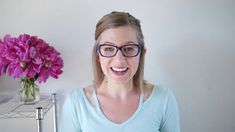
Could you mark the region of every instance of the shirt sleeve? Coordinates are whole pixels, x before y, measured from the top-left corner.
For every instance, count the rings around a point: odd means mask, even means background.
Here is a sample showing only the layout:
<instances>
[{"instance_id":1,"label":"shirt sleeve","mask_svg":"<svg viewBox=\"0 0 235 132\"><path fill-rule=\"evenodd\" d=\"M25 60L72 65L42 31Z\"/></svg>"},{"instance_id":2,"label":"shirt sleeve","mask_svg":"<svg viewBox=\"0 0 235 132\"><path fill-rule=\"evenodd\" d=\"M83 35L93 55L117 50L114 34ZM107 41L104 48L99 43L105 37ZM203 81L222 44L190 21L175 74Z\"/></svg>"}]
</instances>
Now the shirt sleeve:
<instances>
[{"instance_id":1,"label":"shirt sleeve","mask_svg":"<svg viewBox=\"0 0 235 132\"><path fill-rule=\"evenodd\" d=\"M178 108L177 103L175 97L172 92L168 89L168 94L169 92L167 99L165 107L165 111L163 116L163 120L160 128L160 132L180 132L179 116L178 112Z\"/></svg>"},{"instance_id":2,"label":"shirt sleeve","mask_svg":"<svg viewBox=\"0 0 235 132\"><path fill-rule=\"evenodd\" d=\"M80 124L78 119L76 107L71 97L70 96L72 95L69 95L66 99L63 106L61 114L61 118L60 123L59 132L81 132Z\"/></svg>"}]
</instances>

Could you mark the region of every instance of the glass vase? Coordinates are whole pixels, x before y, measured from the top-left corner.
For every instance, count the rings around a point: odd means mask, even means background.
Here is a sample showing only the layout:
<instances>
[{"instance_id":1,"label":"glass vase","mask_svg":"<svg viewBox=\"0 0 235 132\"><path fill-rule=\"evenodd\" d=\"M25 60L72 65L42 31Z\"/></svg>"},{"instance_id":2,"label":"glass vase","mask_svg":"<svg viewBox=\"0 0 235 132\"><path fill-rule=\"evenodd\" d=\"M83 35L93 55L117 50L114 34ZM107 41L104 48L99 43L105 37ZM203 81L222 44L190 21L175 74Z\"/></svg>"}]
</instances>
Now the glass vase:
<instances>
[{"instance_id":1,"label":"glass vase","mask_svg":"<svg viewBox=\"0 0 235 132\"><path fill-rule=\"evenodd\" d=\"M34 104L40 100L39 90L39 86L35 83L35 79L33 78L23 78L22 80L21 78L20 84L19 95L19 99L21 104Z\"/></svg>"}]
</instances>

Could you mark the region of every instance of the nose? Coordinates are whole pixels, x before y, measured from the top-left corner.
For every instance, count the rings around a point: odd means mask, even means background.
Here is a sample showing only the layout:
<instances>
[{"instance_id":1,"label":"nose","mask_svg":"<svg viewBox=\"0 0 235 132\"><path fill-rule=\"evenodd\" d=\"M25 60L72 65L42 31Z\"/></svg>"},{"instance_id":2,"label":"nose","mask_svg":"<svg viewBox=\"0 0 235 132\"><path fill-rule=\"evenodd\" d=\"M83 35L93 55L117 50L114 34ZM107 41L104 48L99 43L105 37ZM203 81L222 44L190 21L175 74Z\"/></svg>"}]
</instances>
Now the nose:
<instances>
[{"instance_id":1,"label":"nose","mask_svg":"<svg viewBox=\"0 0 235 132\"><path fill-rule=\"evenodd\" d=\"M118 53L114 56L116 59L126 59L126 58L122 53L120 49L116 52Z\"/></svg>"}]
</instances>

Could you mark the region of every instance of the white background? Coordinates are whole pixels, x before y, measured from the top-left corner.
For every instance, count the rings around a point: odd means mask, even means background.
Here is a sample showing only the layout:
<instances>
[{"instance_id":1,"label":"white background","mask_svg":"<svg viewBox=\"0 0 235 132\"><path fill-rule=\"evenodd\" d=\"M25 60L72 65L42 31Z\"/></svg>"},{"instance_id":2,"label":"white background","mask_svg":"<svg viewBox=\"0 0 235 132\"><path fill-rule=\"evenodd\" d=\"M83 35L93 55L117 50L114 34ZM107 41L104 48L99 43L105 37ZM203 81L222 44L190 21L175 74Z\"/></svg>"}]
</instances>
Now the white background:
<instances>
[{"instance_id":1,"label":"white background","mask_svg":"<svg viewBox=\"0 0 235 132\"><path fill-rule=\"evenodd\" d=\"M145 39L147 50L145 68L145 79L155 84L162 84L171 88L177 98L180 112L181 132L233 132L235 129L235 104L235 33L235 1L231 0L127 0L70 0L0 0L0 39L6 34L10 34L14 36L24 33L38 36L53 46L61 53L64 60L64 71L58 80L50 79L45 83L41 85L41 92L48 93L57 92L63 95L70 90L74 88L83 87L92 83L91 51L94 43L94 36L95 24L102 16L115 10L129 12L133 15L141 20L142 27ZM21 126L29 123L34 124L29 120L21 121L0 120L0 128L1 132L7 131L25 131L32 132L35 128L29 125L27 129ZM0 78L0 92L16 94L17 89L17 81L4 76Z\"/></svg>"}]
</instances>

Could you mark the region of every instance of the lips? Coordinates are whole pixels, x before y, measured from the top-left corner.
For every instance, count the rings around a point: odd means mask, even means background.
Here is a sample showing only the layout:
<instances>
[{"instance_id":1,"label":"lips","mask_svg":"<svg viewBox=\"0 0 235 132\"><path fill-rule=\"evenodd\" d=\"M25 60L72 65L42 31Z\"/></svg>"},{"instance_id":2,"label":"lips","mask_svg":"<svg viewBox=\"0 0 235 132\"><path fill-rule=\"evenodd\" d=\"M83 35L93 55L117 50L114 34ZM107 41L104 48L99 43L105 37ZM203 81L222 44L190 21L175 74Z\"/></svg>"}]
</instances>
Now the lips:
<instances>
[{"instance_id":1,"label":"lips","mask_svg":"<svg viewBox=\"0 0 235 132\"><path fill-rule=\"evenodd\" d=\"M120 73L125 73L128 69L128 67L121 67L123 68L115 67L111 67L111 69L113 72Z\"/></svg>"}]
</instances>

